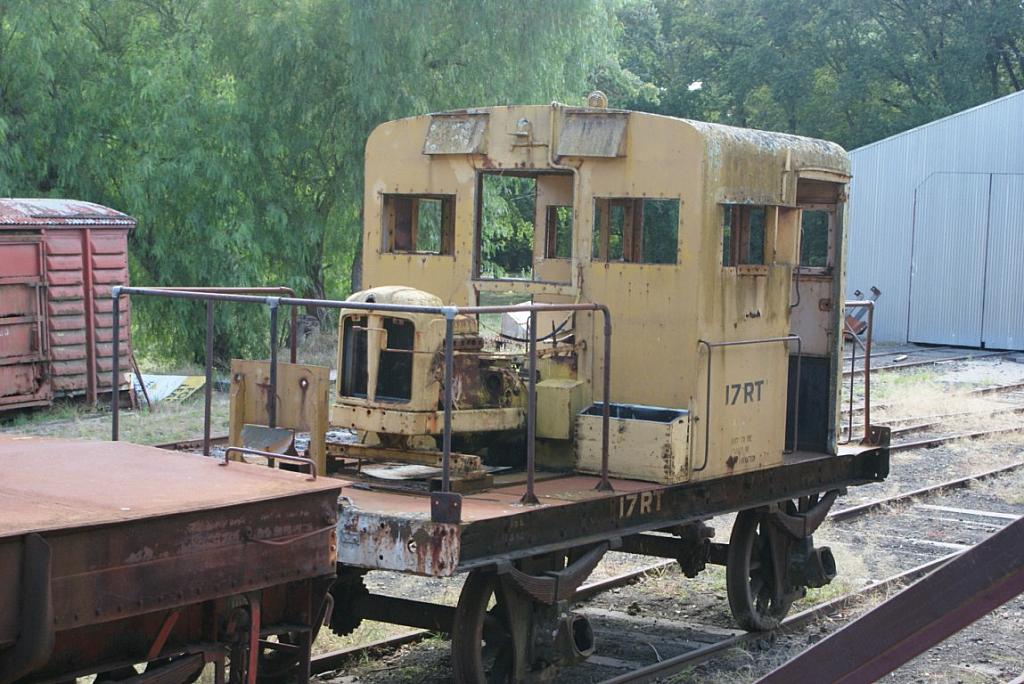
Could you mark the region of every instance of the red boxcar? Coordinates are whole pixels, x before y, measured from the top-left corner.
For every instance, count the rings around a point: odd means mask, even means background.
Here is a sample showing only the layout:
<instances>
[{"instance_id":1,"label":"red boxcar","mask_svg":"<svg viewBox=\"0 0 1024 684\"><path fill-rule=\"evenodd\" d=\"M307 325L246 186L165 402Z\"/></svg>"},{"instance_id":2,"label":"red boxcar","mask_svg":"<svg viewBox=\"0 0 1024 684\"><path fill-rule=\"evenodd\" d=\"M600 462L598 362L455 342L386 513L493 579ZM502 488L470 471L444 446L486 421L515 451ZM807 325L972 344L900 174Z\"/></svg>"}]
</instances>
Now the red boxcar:
<instances>
[{"instance_id":1,"label":"red boxcar","mask_svg":"<svg viewBox=\"0 0 1024 684\"><path fill-rule=\"evenodd\" d=\"M0 409L49 404L57 396L83 396L95 403L99 395L109 392L112 361L112 319L111 287L128 284L127 237L137 222L132 217L107 207L83 201L60 199L0 199ZM120 304L121 368L128 369L130 352L128 340L129 304L125 297Z\"/></svg>"}]
</instances>

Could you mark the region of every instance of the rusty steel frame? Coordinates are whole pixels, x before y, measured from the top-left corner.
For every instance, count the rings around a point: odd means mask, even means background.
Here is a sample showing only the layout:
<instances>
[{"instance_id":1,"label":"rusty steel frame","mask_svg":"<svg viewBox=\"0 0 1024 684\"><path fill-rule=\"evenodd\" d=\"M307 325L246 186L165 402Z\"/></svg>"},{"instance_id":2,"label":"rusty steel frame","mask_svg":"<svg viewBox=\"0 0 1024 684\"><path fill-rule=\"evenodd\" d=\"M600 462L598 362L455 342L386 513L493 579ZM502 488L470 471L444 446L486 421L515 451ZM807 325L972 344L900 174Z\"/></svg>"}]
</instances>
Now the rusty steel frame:
<instances>
[{"instance_id":1,"label":"rusty steel frame","mask_svg":"<svg viewBox=\"0 0 1024 684\"><path fill-rule=\"evenodd\" d=\"M106 671L122 665L179 657L223 664L220 618L230 607L227 597L256 592L274 620L264 624L280 633L301 628L317 629L320 605L335 574L335 551L331 541L336 522L338 486L296 483L294 487L277 487L272 498L252 499L239 483L232 494L174 504L158 503L143 517L123 513L112 518L102 508L125 490L115 487L109 492L89 488L87 517L49 515L42 519L28 517L0 532L0 586L0 613L15 620L0 650L0 684L24 678L55 677L60 680ZM161 486L146 474L165 472L158 466L152 471L141 470L135 480L117 479L128 486L146 481L155 493ZM295 653L299 667L309 651ZM170 456L195 465L195 457ZM59 483L44 491L60 494ZM105 462L126 465L124 459ZM162 675L176 672L170 667Z\"/></svg>"},{"instance_id":2,"label":"rusty steel frame","mask_svg":"<svg viewBox=\"0 0 1024 684\"><path fill-rule=\"evenodd\" d=\"M824 639L761 679L762 684L780 684L784 682L809 681L855 684L873 682L994 610L1024 591L1024 556L1019 552L1024 546L1024 518L1019 518L980 543L966 550L927 576Z\"/></svg>"},{"instance_id":3,"label":"rusty steel frame","mask_svg":"<svg viewBox=\"0 0 1024 684\"><path fill-rule=\"evenodd\" d=\"M181 291L205 293L257 295L280 295L294 298L296 294L293 288L282 286L235 287L203 286L192 287L188 286L152 286L145 289L164 291ZM291 309L290 327L290 339L289 350L291 363L296 363L297 353L297 309Z\"/></svg>"},{"instance_id":4,"label":"rusty steel frame","mask_svg":"<svg viewBox=\"0 0 1024 684\"><path fill-rule=\"evenodd\" d=\"M454 320L456 316L514 312L530 312L532 320L538 312L600 312L603 316L604 349L602 419L602 470L596 490L613 491L609 476L609 452L611 345L612 326L610 311L605 305L594 303L538 303L463 307L449 306L421 306L273 296L262 297L234 292L220 292L194 288L159 288L114 286L111 295L114 306L119 306L120 298L126 295L159 296L170 298L205 302L207 306L206 346L212 350L211 310L214 302L256 304L268 306L270 314L270 386L268 394L268 417L272 428L276 422L277 330L278 310L281 305L291 306L293 313L298 306L439 315L445 318L444 415L442 462L442 490L431 494L431 513L435 522L459 522L461 518L461 495L451 491L450 473L451 465L452 370L454 361ZM119 319L115 316L113 322L113 350L112 377L115 382L120 372L119 353ZM528 411L527 430L532 435L535 429L536 372L532 372L529 379L528 395L535 410ZM532 441L528 447L527 477L528 487L524 502L531 503L535 470ZM119 402L115 392L111 401L111 440L119 440ZM204 453L209 453L210 421L204 421ZM212 354L207 353L207 386L212 382ZM536 363L536 333L534 329L530 355L531 365ZM211 396L207 391L207 412Z\"/></svg>"},{"instance_id":5,"label":"rusty steel frame","mask_svg":"<svg viewBox=\"0 0 1024 684\"><path fill-rule=\"evenodd\" d=\"M463 523L459 543L459 571L494 565L539 554L598 543L611 539L624 539L628 536L672 527L743 509L769 505L779 501L884 480L889 471L888 431L882 427L878 432L882 444L856 452L818 458L798 458L777 467L740 473L726 478L653 487L645 492L617 492L611 496L573 502L570 516L562 506L528 507L516 514L489 518ZM624 517L620 512L641 494L659 502L658 506ZM502 539L501 548L495 548L494 539Z\"/></svg>"}]
</instances>

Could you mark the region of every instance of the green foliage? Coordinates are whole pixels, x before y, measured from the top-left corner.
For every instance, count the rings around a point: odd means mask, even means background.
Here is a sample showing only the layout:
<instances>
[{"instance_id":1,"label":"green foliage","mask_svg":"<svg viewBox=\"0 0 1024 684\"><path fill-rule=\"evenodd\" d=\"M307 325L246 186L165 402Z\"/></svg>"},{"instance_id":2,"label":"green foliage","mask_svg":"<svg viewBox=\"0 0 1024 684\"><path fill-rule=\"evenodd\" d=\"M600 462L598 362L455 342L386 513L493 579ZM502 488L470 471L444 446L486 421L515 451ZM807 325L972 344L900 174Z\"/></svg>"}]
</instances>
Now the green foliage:
<instances>
[{"instance_id":1,"label":"green foliage","mask_svg":"<svg viewBox=\"0 0 1024 684\"><path fill-rule=\"evenodd\" d=\"M613 106L818 136L853 147L1022 88L1024 81L1024 13L1018 0L862 0L524 0L514 3L495 0L248 0L4 0L0 2L0 195L75 197L109 205L137 216L140 225L129 243L134 284L217 285L288 285L304 296L345 296L350 290L360 240L363 146L369 132L382 121L431 111L500 103L577 102L594 86L607 90ZM201 360L203 307L139 299L133 303L137 346L164 357ZM482 258L497 276L528 274L533 217L511 182L508 189L489 191L495 202L487 218L497 237ZM216 325L217 356L266 352L265 313L220 305ZM425 230L420 248L429 248L439 231Z\"/></svg>"},{"instance_id":2,"label":"green foliage","mask_svg":"<svg viewBox=\"0 0 1024 684\"><path fill-rule=\"evenodd\" d=\"M1018 0L994 0L985 3L948 0L634 0L618 9L621 74L604 82L615 105L672 115L766 129L787 131L834 140L848 147L855 147L1020 89L1024 83L1024 12Z\"/></svg>"},{"instance_id":3,"label":"green foliage","mask_svg":"<svg viewBox=\"0 0 1024 684\"><path fill-rule=\"evenodd\" d=\"M335 0L116 0L107 3L88 0L11 0L0 3L0 192L6 195L77 197L113 206L137 217L140 225L130 241L132 282L141 285L287 285L303 296L345 296L350 290L350 276L360 237L363 145L370 131L383 120L472 105L563 100L579 102L588 90L588 75L611 54L613 16L604 0L498 2L391 0L371 3ZM204 314L200 306L137 298L134 303L135 343L158 355L201 358ZM266 313L224 304L217 311L217 357L266 352Z\"/></svg>"},{"instance_id":4,"label":"green foliage","mask_svg":"<svg viewBox=\"0 0 1024 684\"><path fill-rule=\"evenodd\" d=\"M534 222L536 201L536 180L532 178L486 174L483 178L483 191L481 233L481 274L487 277L500 278L530 278L532 271L532 261L535 230Z\"/></svg>"}]
</instances>

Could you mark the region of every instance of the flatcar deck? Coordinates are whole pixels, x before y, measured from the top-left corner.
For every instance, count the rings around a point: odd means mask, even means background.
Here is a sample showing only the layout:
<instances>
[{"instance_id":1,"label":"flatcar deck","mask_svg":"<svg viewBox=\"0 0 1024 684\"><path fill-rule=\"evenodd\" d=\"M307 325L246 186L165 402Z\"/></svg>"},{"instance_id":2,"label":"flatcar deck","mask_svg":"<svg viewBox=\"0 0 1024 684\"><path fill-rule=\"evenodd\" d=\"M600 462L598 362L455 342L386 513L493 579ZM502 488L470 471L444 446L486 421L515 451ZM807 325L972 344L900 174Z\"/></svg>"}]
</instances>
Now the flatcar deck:
<instances>
[{"instance_id":1,"label":"flatcar deck","mask_svg":"<svg viewBox=\"0 0 1024 684\"><path fill-rule=\"evenodd\" d=\"M339 517L339 562L358 567L388 569L440 576L560 548L583 545L665 527L781 500L884 479L888 472L888 451L887 447L844 446L837 455L800 451L786 455L782 466L705 481L667 485L612 478L613 492L597 491L598 477L574 474L537 480L535 489L540 505L523 505L520 500L526 488L523 482L502 485L462 497L462 523L455 525L430 522L429 496L379 489L355 479L342 479L342 505Z\"/></svg>"},{"instance_id":2,"label":"flatcar deck","mask_svg":"<svg viewBox=\"0 0 1024 684\"><path fill-rule=\"evenodd\" d=\"M68 679L128 664L177 658L188 671L212 660L224 666L225 639L256 645L260 629L276 635L275 625L308 636L295 652L296 668L309 663L309 638L318 624L317 613L335 573L334 537L339 483L324 477L310 482L307 475L236 463L224 467L213 459L120 442L93 442L0 435L0 683L18 677ZM249 634L222 631L233 605L247 606Z\"/></svg>"},{"instance_id":3,"label":"flatcar deck","mask_svg":"<svg viewBox=\"0 0 1024 684\"><path fill-rule=\"evenodd\" d=\"M0 538L50 530L63 530L76 527L117 523L267 500L338 488L338 482L323 478L311 483L307 475L234 463L225 468L213 459L124 442L94 442L30 436L0 435L0 499L3 503L4 516L0 520Z\"/></svg>"}]
</instances>

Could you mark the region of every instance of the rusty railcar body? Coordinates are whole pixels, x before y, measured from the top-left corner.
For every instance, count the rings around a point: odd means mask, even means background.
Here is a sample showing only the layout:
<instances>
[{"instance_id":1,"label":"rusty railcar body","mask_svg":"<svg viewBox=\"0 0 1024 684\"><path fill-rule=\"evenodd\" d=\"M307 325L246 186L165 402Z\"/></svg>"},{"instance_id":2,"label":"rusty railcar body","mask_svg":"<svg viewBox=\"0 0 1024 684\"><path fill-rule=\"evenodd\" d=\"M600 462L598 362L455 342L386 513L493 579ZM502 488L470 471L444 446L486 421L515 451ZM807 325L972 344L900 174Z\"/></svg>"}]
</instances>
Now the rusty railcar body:
<instances>
[{"instance_id":1,"label":"rusty railcar body","mask_svg":"<svg viewBox=\"0 0 1024 684\"><path fill-rule=\"evenodd\" d=\"M0 198L0 410L49 404L58 397L82 396L95 404L99 396L110 392L112 335L111 288L128 284L127 237L136 224L136 219L110 208L83 201L45 198L20 199ZM124 307L120 312L123 335L121 368L128 368L128 302L122 302Z\"/></svg>"},{"instance_id":2,"label":"rusty railcar body","mask_svg":"<svg viewBox=\"0 0 1024 684\"><path fill-rule=\"evenodd\" d=\"M256 673L301 679L308 677L309 647L323 618L324 600L335 573L334 533L337 511L338 482L238 464L223 467L211 459L123 443L90 442L0 435L0 495L4 516L0 523L0 682L73 681L74 677L100 673L99 681L194 681L205 664L214 662L217 682L225 681L225 663L229 663L231 682L255 682ZM269 635L279 635L279 644L268 643Z\"/></svg>"},{"instance_id":3,"label":"rusty railcar body","mask_svg":"<svg viewBox=\"0 0 1024 684\"><path fill-rule=\"evenodd\" d=\"M450 632L455 681L525 681L587 656L595 648L588 622L571 610L574 593L609 550L676 559L689 577L711 564L725 564L730 607L741 627L771 630L808 587L823 586L837 573L832 553L813 543L813 533L846 487L883 480L888 473L888 430L865 423L865 440L849 445L838 440L846 306L843 289L847 155L829 142L610 109L596 97L591 107L506 106L427 115L382 124L366 146L362 290L344 301L252 297L125 288L113 296L171 296L214 303L243 302L270 307L271 340L277 340L277 308L314 305L340 310L337 379L331 390L327 368L240 360L232 366L232 441L240 454L292 453L298 432L309 434L307 454L342 485L337 532L338 571L330 626L342 635L369 618ZM457 608L368 593L362 576L376 569L440 578L468 572ZM729 543L715 542L710 518L737 512ZM521 241L509 247L506 218L512 214Z\"/></svg>"}]
</instances>

